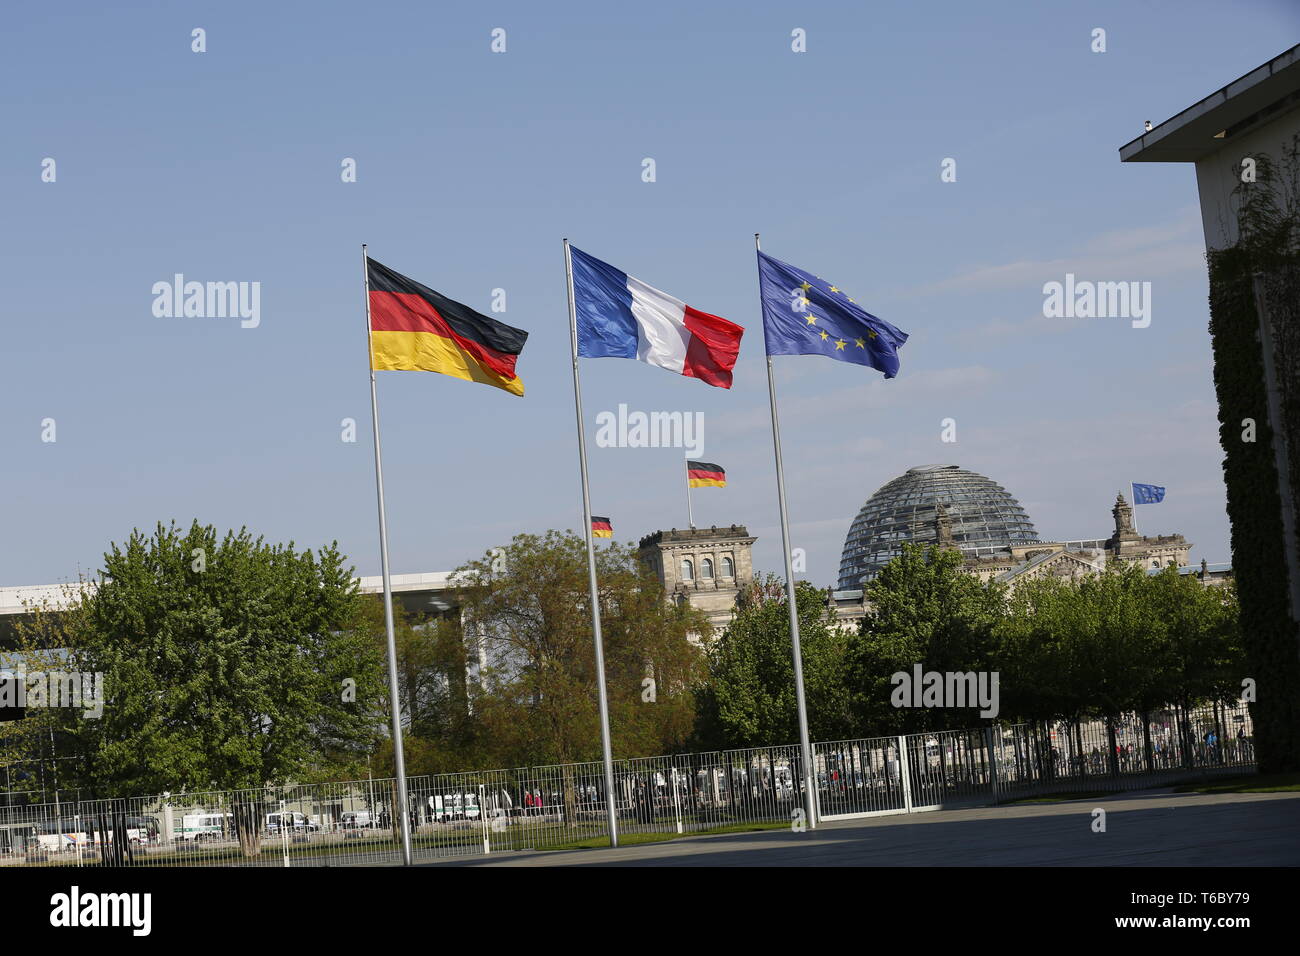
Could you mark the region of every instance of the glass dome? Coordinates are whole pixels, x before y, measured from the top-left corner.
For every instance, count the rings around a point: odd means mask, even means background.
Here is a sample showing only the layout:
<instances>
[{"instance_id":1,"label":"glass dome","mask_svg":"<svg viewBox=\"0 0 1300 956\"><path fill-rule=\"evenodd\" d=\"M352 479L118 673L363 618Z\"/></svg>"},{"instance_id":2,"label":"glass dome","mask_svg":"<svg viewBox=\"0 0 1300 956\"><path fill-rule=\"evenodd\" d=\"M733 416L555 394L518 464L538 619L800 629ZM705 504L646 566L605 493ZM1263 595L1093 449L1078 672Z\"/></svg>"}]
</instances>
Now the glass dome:
<instances>
[{"instance_id":1,"label":"glass dome","mask_svg":"<svg viewBox=\"0 0 1300 956\"><path fill-rule=\"evenodd\" d=\"M884 485L865 503L850 527L842 554L838 589L855 590L898 555L904 542L936 543L936 504L943 503L950 521L954 544L968 556L983 556L1007 549L1011 544L1030 543L1040 540L1028 515L1011 494L989 478L953 465L930 465L915 467Z\"/></svg>"}]
</instances>

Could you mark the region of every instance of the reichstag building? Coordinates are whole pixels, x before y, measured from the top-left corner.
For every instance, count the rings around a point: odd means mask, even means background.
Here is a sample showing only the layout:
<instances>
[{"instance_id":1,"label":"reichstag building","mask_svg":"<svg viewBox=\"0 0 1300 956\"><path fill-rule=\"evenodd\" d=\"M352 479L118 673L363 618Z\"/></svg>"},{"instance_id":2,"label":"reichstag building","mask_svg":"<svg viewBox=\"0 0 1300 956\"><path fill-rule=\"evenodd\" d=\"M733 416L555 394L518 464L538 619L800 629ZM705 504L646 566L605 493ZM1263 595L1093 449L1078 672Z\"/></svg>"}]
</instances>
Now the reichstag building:
<instances>
[{"instance_id":1,"label":"reichstag building","mask_svg":"<svg viewBox=\"0 0 1300 956\"><path fill-rule=\"evenodd\" d=\"M849 598L901 552L904 542L929 544L961 551L964 571L985 580L994 579L1012 586L1022 580L1046 575L1075 577L1103 570L1110 559L1140 565L1151 572L1167 566L1186 568L1191 545L1181 534L1141 536L1134 529L1132 507L1120 493L1112 509L1113 533L1107 538L1049 542L1041 541L1028 514L1006 489L989 478L955 465L926 465L912 468L879 489L863 506L849 529L842 554L837 598ZM1202 567L1202 577L1208 578L1208 568Z\"/></svg>"},{"instance_id":2,"label":"reichstag building","mask_svg":"<svg viewBox=\"0 0 1300 956\"><path fill-rule=\"evenodd\" d=\"M1037 543L1039 539L1032 522L1017 500L1000 485L982 475L951 465L927 465L912 468L883 486L867 500L850 526L842 554L838 589L854 590L901 553L904 542L937 544L936 506L943 505L950 521L953 541L967 557L990 556L1016 545Z\"/></svg>"}]
</instances>

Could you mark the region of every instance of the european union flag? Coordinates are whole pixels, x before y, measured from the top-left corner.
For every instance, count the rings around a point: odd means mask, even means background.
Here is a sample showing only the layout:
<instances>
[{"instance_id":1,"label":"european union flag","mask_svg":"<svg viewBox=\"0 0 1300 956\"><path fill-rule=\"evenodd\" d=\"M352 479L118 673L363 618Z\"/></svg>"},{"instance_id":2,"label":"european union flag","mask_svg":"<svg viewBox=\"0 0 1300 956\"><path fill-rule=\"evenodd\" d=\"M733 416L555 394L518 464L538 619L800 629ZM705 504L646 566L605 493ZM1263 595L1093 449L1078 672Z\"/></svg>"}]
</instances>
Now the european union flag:
<instances>
[{"instance_id":1,"label":"european union flag","mask_svg":"<svg viewBox=\"0 0 1300 956\"><path fill-rule=\"evenodd\" d=\"M840 288L798 268L759 252L758 259L766 349L768 355L795 355L816 354L877 369L887 378L895 377L899 368L898 349L908 340L908 335L860 307Z\"/></svg>"},{"instance_id":2,"label":"european union flag","mask_svg":"<svg viewBox=\"0 0 1300 956\"><path fill-rule=\"evenodd\" d=\"M1159 503L1164 499L1166 488L1149 484L1132 483L1134 505L1141 504Z\"/></svg>"}]
</instances>

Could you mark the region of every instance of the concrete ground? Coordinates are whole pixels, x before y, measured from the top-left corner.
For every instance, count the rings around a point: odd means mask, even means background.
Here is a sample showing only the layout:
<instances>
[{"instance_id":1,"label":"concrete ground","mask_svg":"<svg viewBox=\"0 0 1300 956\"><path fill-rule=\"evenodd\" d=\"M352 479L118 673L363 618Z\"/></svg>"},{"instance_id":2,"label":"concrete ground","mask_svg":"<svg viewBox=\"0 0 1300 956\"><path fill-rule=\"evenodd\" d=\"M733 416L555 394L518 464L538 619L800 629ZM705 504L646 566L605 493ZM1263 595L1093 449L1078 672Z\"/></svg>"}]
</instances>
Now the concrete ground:
<instances>
[{"instance_id":1,"label":"concrete ground","mask_svg":"<svg viewBox=\"0 0 1300 956\"><path fill-rule=\"evenodd\" d=\"M433 866L1171 866L1300 866L1300 793L1252 794L1177 794L1166 790L1063 803L939 811L823 823L815 832L797 833L786 830L698 837L609 849L509 853L425 864ZM1093 832L1093 808L1105 809L1106 832Z\"/></svg>"}]
</instances>

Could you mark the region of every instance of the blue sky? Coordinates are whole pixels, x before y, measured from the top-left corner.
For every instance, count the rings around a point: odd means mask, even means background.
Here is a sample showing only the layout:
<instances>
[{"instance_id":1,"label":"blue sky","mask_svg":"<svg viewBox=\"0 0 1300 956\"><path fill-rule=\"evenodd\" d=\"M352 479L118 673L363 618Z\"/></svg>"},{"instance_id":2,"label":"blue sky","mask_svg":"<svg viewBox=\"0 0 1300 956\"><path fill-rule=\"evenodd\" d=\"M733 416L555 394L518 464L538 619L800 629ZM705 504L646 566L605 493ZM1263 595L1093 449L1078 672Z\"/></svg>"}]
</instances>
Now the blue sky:
<instances>
[{"instance_id":1,"label":"blue sky","mask_svg":"<svg viewBox=\"0 0 1300 956\"><path fill-rule=\"evenodd\" d=\"M1045 539L1107 535L1115 492L1136 479L1169 487L1165 504L1137 509L1140 531L1187 534L1196 560L1230 558L1208 339L1207 281L1192 167L1119 163L1117 147L1293 44L1300 16L1291 2L638 4L210 3L28 4L6 10L0 48L5 146L0 152L4 333L0 385L3 509L0 585L50 583L96 567L108 543L159 520L200 520L311 546L336 539L364 575L378 570L359 242L384 263L486 313L495 287L507 290L506 321L532 334L519 364L526 398L432 374L379 375L393 571L447 570L520 532L580 526L562 237L659 288L748 328L730 393L636 363L605 359L583 363L586 421L617 406L705 413L705 458L727 467L730 486L694 494L697 524L745 523L758 537L756 565L776 570L780 552L752 235L762 232L765 251L835 281L868 309L911 334L897 379L815 357L777 359L793 542L806 550L811 581L833 584L848 523L872 491L914 464L951 462L988 474L1021 499ZM686 522L680 450L591 448L593 506L625 540ZM151 287L178 272L193 280L261 282L261 325L244 330L235 319L155 318ZM1042 284L1070 273L1092 280L1152 282L1152 321L1044 318ZM358 182L340 182L342 158L357 159ZM506 29L507 53L489 52L494 27ZM345 417L360 423L355 444L339 440ZM192 28L207 30L207 53L191 52ZM957 443L940 442L945 417L957 419ZM1090 52L1093 28L1107 30L1107 52ZM807 53L791 52L792 29L807 30ZM657 182L641 182L642 158L656 159ZM957 160L957 182L939 181L944 158ZM43 158L56 159L57 182L41 182ZM44 418L56 420L57 442L41 442Z\"/></svg>"}]
</instances>

